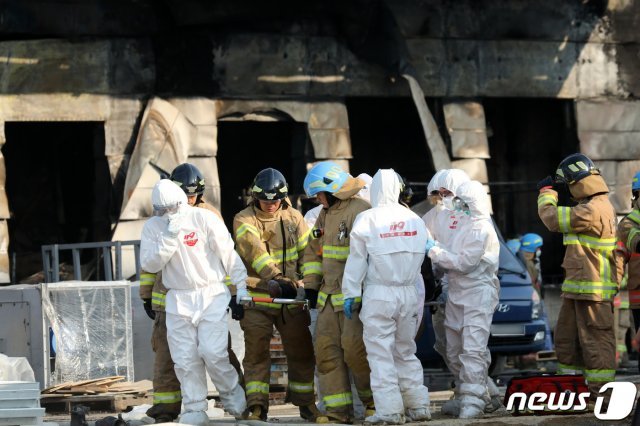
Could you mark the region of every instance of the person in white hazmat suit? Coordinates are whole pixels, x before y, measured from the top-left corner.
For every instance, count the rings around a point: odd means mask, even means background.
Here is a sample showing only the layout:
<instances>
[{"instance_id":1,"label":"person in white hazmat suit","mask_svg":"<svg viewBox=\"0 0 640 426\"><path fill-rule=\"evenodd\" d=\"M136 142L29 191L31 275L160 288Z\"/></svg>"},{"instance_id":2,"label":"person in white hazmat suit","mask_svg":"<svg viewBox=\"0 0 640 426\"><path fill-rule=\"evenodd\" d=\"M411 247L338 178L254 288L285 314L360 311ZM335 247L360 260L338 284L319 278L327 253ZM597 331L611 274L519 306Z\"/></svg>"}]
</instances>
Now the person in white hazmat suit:
<instances>
[{"instance_id":1,"label":"person in white hazmat suit","mask_svg":"<svg viewBox=\"0 0 640 426\"><path fill-rule=\"evenodd\" d=\"M457 395L459 399L459 418L475 418L481 416L489 400L488 393L488 369L490 362L490 353L487 346L493 314L498 302L499 284L497 273L499 262L499 240L490 218L489 198L482 184L476 181L469 181L458 186L457 195L453 201L456 210L465 214L458 222L456 231L445 246L431 240L426 244L427 252L434 265L445 270L448 278L448 295L445 322L448 366L459 384Z\"/></svg>"},{"instance_id":2,"label":"person in white hazmat suit","mask_svg":"<svg viewBox=\"0 0 640 426\"><path fill-rule=\"evenodd\" d=\"M456 213L453 209L446 208L443 201L445 197L453 199L458 188L461 184L471 180L466 173L459 169L445 169L437 172L432 178L428 185L427 189L431 202L436 204L422 218L426 226L433 238L445 246L456 230L460 217L463 213ZM436 301L441 304L432 310L432 320L435 338L434 349L442 356L446 364L446 337L444 324L445 314L445 304L447 299L448 287L446 272L434 266L435 277L440 278L441 292ZM446 203L451 207L452 203Z\"/></svg>"},{"instance_id":3,"label":"person in white hazmat suit","mask_svg":"<svg viewBox=\"0 0 640 426\"><path fill-rule=\"evenodd\" d=\"M242 261L234 249L234 243L222 220L209 210L189 206L184 191L170 180L163 179L154 186L152 196L155 216L148 219L143 228L141 240L140 262L143 269L150 272L162 271L163 281L168 290L166 298L166 321L168 341L177 376L180 382L184 410L178 422L193 425L208 425L209 419L205 412L208 408L205 370L209 373L227 412L237 417L241 416L246 404L244 392L239 383L238 375L228 360L228 333L226 311L231 296L225 284L225 276L229 275L232 283L236 285L238 299L247 295L246 284L247 273Z\"/></svg>"},{"instance_id":4,"label":"person in white hazmat suit","mask_svg":"<svg viewBox=\"0 0 640 426\"><path fill-rule=\"evenodd\" d=\"M435 205L422 218L434 239L445 246L453 235L457 232L459 221L464 217L464 213L453 209L453 200L460 185L470 180L469 176L461 169L446 169L436 172L427 186L428 195ZM434 348L442 357L450 370L447 359L446 350L447 345L445 327L446 304L448 296L448 278L446 272L436 269L436 275L440 280L442 288L437 300L442 304L433 309L432 320L435 338ZM487 413L493 412L502 406L500 392L494 381L489 376L488 385L489 401L483 410ZM444 403L441 409L443 414L458 416L460 408L459 382L456 386L454 399ZM445 207L443 199L448 198L447 204L451 209Z\"/></svg>"},{"instance_id":5,"label":"person in white hazmat suit","mask_svg":"<svg viewBox=\"0 0 640 426\"><path fill-rule=\"evenodd\" d=\"M416 347L414 338L418 325L418 312L416 283L424 257L424 248L429 236L424 224L417 215L399 203L400 182L396 173L392 169L378 170L373 179L370 191L373 208L358 214L351 230L350 254L347 260L342 281L342 289L345 298L344 309L345 316L350 320L354 308L354 300L363 293L360 317L363 323L363 336L371 372L371 385L377 413L366 418L366 423L404 424L406 415L412 421L430 420L428 389L423 384L423 371L420 361L415 357Z\"/></svg>"}]
</instances>

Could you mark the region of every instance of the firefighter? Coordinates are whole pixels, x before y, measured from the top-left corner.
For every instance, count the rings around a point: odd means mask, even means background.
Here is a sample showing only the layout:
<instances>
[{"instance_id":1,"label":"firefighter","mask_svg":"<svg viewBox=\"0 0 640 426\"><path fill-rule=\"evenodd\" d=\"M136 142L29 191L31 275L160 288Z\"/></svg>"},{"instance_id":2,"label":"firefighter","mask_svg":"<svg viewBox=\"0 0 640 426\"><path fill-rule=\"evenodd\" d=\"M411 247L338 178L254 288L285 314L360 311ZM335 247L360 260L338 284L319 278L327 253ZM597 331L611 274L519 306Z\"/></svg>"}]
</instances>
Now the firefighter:
<instances>
[{"instance_id":1,"label":"firefighter","mask_svg":"<svg viewBox=\"0 0 640 426\"><path fill-rule=\"evenodd\" d=\"M153 406L147 411L147 415L155 419L157 423L171 422L179 415L181 407L181 400L180 383L177 378L174 369L174 364L171 358L166 332L166 325L165 302L167 290L162 283L161 273L153 274L142 270L140 281L140 296L143 301L146 313L153 320L152 345L155 354L153 382L154 394ZM205 183L202 173L192 164L185 163L178 166L173 170L170 179L181 187L187 196L188 204L197 207L204 208L213 212L221 218L220 214L216 208L204 201L203 196ZM241 366L235 354L231 348L231 339L229 334L228 350L230 362L238 374L241 385L244 384ZM227 276L225 283L229 285L230 281ZM235 292L234 287L229 288ZM235 302L233 297L231 303Z\"/></svg>"},{"instance_id":2,"label":"firefighter","mask_svg":"<svg viewBox=\"0 0 640 426\"><path fill-rule=\"evenodd\" d=\"M632 182L632 211L621 220L617 227L618 250L626 265L626 273L621 285L620 292L614 300L614 306L618 303L618 326L616 332L616 344L618 359L623 363L627 354L625 341L626 329L630 326L628 308L632 309L636 331L640 323L640 269L640 251L638 245L640 241L640 171L634 175Z\"/></svg>"},{"instance_id":3,"label":"firefighter","mask_svg":"<svg viewBox=\"0 0 640 426\"><path fill-rule=\"evenodd\" d=\"M609 190L599 171L590 159L583 154L577 153L566 157L557 168L554 181L549 175L538 183L538 213L543 223L550 231L563 233L563 243L567 246L563 263L565 277L562 287L562 301L555 333L556 352L558 360L558 374L570 374L582 371L588 383L593 402L602 384L615 380L615 338L612 300L618 289L618 264L615 253L616 241L616 217L614 208L608 198ZM578 203L574 207L558 206L558 194L554 187L558 184L566 184L573 198Z\"/></svg>"},{"instance_id":4,"label":"firefighter","mask_svg":"<svg viewBox=\"0 0 640 426\"><path fill-rule=\"evenodd\" d=\"M534 288L540 296L541 313L539 318L545 320L545 340L544 351L553 351L553 346L552 337L546 310L542 297L543 293L542 282L542 277L540 261L541 253L541 248L543 244L543 240L541 236L535 233L527 233L520 238L520 247L519 251L524 259L527 270L531 278Z\"/></svg>"},{"instance_id":5,"label":"firefighter","mask_svg":"<svg viewBox=\"0 0 640 426\"><path fill-rule=\"evenodd\" d=\"M363 327L359 317L358 309L354 309L353 320L346 320L343 312L344 300L341 287L341 281L349 251L349 234L357 214L370 208L370 204L356 195L364 185L363 181L353 177L331 161L317 163L307 174L304 181L304 189L308 196L316 196L323 206L312 233L314 238L310 240L304 259L304 278L306 295L312 308L317 306L318 312L315 347L322 398L327 414L317 418L316 423L349 423L353 417L353 401L347 369L351 370L360 399L365 407L365 416L374 415L375 411L370 385L370 372L363 340Z\"/></svg>"},{"instance_id":6,"label":"firefighter","mask_svg":"<svg viewBox=\"0 0 640 426\"><path fill-rule=\"evenodd\" d=\"M541 291L541 282L542 278L540 272L540 255L541 251L540 248L543 244L543 240L540 235L533 233L527 233L521 238L520 243L521 243L520 250L525 260L525 263L535 289L540 293Z\"/></svg>"},{"instance_id":7,"label":"firefighter","mask_svg":"<svg viewBox=\"0 0 640 426\"><path fill-rule=\"evenodd\" d=\"M252 200L249 206L235 215L233 226L237 249L248 271L248 285L251 296L257 297L280 296L286 298L296 298L300 270L302 266L302 254L308 243L310 231L301 214L292 207L288 197L288 188L285 178L278 170L267 168L257 173L251 188ZM258 302L244 310L241 326L244 332L246 350L243 363L244 367L247 401L246 419L266 421L269 407L269 390L271 361L270 344L274 325L281 335L288 366L288 386L287 399L298 407L302 418L313 422L319 414L315 404L313 376L315 364L311 335L309 329L309 312L298 306Z\"/></svg>"},{"instance_id":8,"label":"firefighter","mask_svg":"<svg viewBox=\"0 0 640 426\"><path fill-rule=\"evenodd\" d=\"M621 280L619 292L615 296L613 301L614 311L614 328L616 340L616 367L629 367L629 361L626 340L627 331L631 328L631 315L629 299L629 292L627 287L628 279L626 273Z\"/></svg>"}]
</instances>

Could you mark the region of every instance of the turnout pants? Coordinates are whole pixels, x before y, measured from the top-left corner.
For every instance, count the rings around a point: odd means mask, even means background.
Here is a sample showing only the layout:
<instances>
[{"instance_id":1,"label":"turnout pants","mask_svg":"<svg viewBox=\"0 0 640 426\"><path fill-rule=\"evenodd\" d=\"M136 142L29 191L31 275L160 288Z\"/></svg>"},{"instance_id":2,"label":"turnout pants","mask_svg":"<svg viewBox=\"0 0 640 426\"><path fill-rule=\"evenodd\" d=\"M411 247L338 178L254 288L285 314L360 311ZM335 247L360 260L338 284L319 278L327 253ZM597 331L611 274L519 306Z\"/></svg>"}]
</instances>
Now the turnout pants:
<instances>
[{"instance_id":1,"label":"turnout pants","mask_svg":"<svg viewBox=\"0 0 640 426\"><path fill-rule=\"evenodd\" d=\"M591 393L591 398L595 399L601 386L606 383L615 380L615 338L613 308L611 302L600 302L563 298L556 327L555 335L556 353L558 360L558 374L583 372Z\"/></svg>"},{"instance_id":2,"label":"turnout pants","mask_svg":"<svg viewBox=\"0 0 640 426\"><path fill-rule=\"evenodd\" d=\"M165 311L156 311L156 317L153 324L151 343L155 355L154 360L154 366L153 385L154 393L153 406L145 413L150 417L154 418L162 415L168 415L175 419L180 413L182 400L179 381L175 374L174 365L170 352L167 338L166 315ZM231 337L229 333L228 338L228 353L230 362L238 374L240 383L243 387L244 383L242 371L239 361L231 348Z\"/></svg>"},{"instance_id":3,"label":"turnout pants","mask_svg":"<svg viewBox=\"0 0 640 426\"><path fill-rule=\"evenodd\" d=\"M315 346L320 387L326 412L331 416L342 421L349 421L353 414L353 404L348 369L351 370L359 397L365 407L374 407L373 398L370 386L370 371L363 339L363 327L358 312L354 312L351 320L346 319L342 311L334 312L331 297L319 311L316 329L316 337Z\"/></svg>"},{"instance_id":4,"label":"turnout pants","mask_svg":"<svg viewBox=\"0 0 640 426\"><path fill-rule=\"evenodd\" d=\"M153 406L147 411L147 415L153 418L163 415L168 415L175 419L180 414L181 406L181 400L180 383L176 377L167 339L166 317L166 313L162 311L156 311L156 316L153 325L151 342L152 348L155 354L154 363L153 386L154 391Z\"/></svg>"},{"instance_id":5,"label":"turnout pants","mask_svg":"<svg viewBox=\"0 0 640 426\"><path fill-rule=\"evenodd\" d=\"M631 317L630 310L625 308L614 307L614 315L616 342L616 366L628 360L626 341L626 335L628 330L631 326Z\"/></svg>"},{"instance_id":6,"label":"turnout pants","mask_svg":"<svg viewBox=\"0 0 640 426\"><path fill-rule=\"evenodd\" d=\"M244 333L245 343L245 356L243 362L245 378L245 385L248 407L257 405L267 409L269 405L269 388L271 363L270 344L274 325L280 334L287 360L288 370L288 385L287 400L297 406L311 405L315 402L313 381L315 364L311 334L309 330L310 321L309 314L298 307L290 308L284 306L280 308L246 308L244 317L240 322Z\"/></svg>"}]
</instances>

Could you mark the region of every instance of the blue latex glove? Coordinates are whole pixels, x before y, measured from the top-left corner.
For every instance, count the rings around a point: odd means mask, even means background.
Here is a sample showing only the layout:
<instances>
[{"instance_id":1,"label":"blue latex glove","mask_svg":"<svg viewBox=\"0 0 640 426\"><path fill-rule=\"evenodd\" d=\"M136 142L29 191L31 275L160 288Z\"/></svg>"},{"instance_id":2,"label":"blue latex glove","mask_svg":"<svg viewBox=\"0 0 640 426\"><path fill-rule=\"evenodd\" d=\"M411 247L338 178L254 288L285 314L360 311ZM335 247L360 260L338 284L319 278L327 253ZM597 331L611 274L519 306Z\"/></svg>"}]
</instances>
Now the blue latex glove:
<instances>
[{"instance_id":1,"label":"blue latex glove","mask_svg":"<svg viewBox=\"0 0 640 426\"><path fill-rule=\"evenodd\" d=\"M352 310L355 299L353 298L347 298L344 302L343 308L345 316L350 320L352 319Z\"/></svg>"},{"instance_id":2,"label":"blue latex glove","mask_svg":"<svg viewBox=\"0 0 640 426\"><path fill-rule=\"evenodd\" d=\"M433 248L436 244L435 240L431 239L428 239L425 246L425 254L428 254L431 248Z\"/></svg>"}]
</instances>

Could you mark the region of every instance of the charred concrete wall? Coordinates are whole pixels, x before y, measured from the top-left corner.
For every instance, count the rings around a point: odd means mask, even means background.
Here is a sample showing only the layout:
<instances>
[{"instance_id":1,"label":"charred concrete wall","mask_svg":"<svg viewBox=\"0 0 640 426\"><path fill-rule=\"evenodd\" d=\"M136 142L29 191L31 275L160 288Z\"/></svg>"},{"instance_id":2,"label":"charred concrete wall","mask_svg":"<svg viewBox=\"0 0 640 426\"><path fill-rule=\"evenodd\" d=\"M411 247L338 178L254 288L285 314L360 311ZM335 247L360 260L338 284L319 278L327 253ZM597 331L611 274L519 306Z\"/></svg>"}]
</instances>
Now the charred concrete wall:
<instances>
[{"instance_id":1,"label":"charred concrete wall","mask_svg":"<svg viewBox=\"0 0 640 426\"><path fill-rule=\"evenodd\" d=\"M224 114L211 110L212 120L233 113L251 120L250 114L282 109L283 104L293 105L287 113L294 121L307 122L316 157L348 160L351 154L348 121L344 112L345 99L359 97L410 97L408 84L370 55L371 45L386 53L404 50L427 97L439 98L452 157L484 183L487 179L488 142L482 99L518 97L576 99L575 110L582 150L598 161L615 192L612 196L620 213L627 204L626 184L637 165L636 119L638 85L640 1L573 1L408 0L336 2L260 2L253 0L212 3L200 0L154 2L150 0L125 2L40 0L31 2L0 1L0 146L4 141L4 123L18 121L104 121L105 149L113 184L127 202L125 180L145 108L152 97L167 99L201 98L217 102ZM3 188L0 192L0 246L0 273L8 267L6 221L11 214ZM334 105L335 109L320 115L334 118L334 124L313 122L303 110L317 104ZM205 156L187 154L202 162L206 174L218 176L210 148ZM375 26L389 10L396 26ZM5 177L0 159L0 182Z\"/></svg>"}]
</instances>

